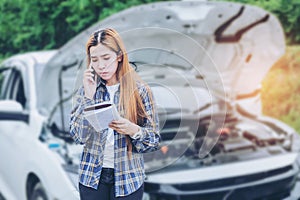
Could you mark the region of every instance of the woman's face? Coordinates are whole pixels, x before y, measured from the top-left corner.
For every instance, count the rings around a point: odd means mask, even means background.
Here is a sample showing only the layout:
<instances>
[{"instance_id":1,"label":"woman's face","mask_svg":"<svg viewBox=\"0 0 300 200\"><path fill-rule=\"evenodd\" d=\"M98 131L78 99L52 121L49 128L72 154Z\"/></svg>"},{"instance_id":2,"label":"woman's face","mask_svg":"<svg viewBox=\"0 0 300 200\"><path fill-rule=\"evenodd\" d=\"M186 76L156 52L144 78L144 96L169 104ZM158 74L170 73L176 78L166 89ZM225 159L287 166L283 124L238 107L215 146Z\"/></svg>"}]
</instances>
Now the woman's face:
<instances>
[{"instance_id":1,"label":"woman's face","mask_svg":"<svg viewBox=\"0 0 300 200\"><path fill-rule=\"evenodd\" d=\"M104 80L105 80L107 85L113 85L117 83L117 78L116 73L118 65L118 62L121 60L114 51L102 44L97 44L99 45L90 47L91 61L91 65L97 74Z\"/></svg>"}]
</instances>

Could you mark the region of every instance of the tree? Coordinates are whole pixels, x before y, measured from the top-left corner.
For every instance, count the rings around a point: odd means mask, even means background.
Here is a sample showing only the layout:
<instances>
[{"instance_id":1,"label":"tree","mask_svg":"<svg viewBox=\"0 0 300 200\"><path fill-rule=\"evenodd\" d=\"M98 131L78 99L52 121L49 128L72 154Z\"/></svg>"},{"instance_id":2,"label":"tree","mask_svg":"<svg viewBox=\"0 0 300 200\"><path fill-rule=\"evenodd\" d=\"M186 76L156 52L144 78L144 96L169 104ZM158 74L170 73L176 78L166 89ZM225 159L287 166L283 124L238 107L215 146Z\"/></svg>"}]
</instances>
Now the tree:
<instances>
[{"instance_id":1,"label":"tree","mask_svg":"<svg viewBox=\"0 0 300 200\"><path fill-rule=\"evenodd\" d=\"M18 53L37 50L58 48L64 44L78 33L100 20L112 14L132 6L156 1L160 0L133 0L129 1L123 0L118 1L112 0L67 0L63 1L59 0L0 0L0 59ZM265 9L275 14L279 18L283 25L287 38L288 44L293 44L300 43L300 0L229 0L232 1L256 5Z\"/></svg>"},{"instance_id":2,"label":"tree","mask_svg":"<svg viewBox=\"0 0 300 200\"><path fill-rule=\"evenodd\" d=\"M157 0L133 0L128 2L124 0L120 1L108 0L64 0L66 1L56 0L2 0L0 3L0 59L11 55L23 52L46 49L53 49L58 48L64 44L78 33L95 23L99 20L119 11L131 6L152 2Z\"/></svg>"}]
</instances>

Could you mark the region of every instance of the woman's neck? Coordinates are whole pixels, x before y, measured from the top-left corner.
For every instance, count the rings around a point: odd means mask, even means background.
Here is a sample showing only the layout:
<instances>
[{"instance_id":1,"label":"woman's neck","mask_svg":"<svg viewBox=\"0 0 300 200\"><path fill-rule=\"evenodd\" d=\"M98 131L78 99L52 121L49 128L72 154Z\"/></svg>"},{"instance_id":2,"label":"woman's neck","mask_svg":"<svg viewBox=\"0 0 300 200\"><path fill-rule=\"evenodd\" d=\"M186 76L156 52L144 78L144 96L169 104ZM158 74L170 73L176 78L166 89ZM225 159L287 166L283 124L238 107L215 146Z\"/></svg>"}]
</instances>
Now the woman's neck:
<instances>
[{"instance_id":1,"label":"woman's neck","mask_svg":"<svg viewBox=\"0 0 300 200\"><path fill-rule=\"evenodd\" d=\"M107 86L110 86L118 84L118 83L117 79L109 79L111 80L107 80L106 83Z\"/></svg>"},{"instance_id":2,"label":"woman's neck","mask_svg":"<svg viewBox=\"0 0 300 200\"><path fill-rule=\"evenodd\" d=\"M112 86L118 84L118 81L107 81L106 84L106 86Z\"/></svg>"}]
</instances>

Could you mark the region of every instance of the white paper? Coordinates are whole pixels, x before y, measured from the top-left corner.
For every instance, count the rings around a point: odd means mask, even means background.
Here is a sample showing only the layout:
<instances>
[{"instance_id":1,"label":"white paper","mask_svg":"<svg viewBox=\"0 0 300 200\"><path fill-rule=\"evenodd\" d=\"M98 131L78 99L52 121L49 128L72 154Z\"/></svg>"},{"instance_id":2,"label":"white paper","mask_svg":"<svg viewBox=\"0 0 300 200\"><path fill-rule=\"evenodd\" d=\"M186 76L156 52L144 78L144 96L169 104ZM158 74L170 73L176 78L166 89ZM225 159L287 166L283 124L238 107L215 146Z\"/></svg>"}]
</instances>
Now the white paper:
<instances>
[{"instance_id":1,"label":"white paper","mask_svg":"<svg viewBox=\"0 0 300 200\"><path fill-rule=\"evenodd\" d=\"M94 128L96 131L100 131L109 127L108 125L112 122L111 121L120 119L120 116L117 110L115 105L108 102L103 102L101 103L96 104L86 107L84 110L84 116Z\"/></svg>"}]
</instances>

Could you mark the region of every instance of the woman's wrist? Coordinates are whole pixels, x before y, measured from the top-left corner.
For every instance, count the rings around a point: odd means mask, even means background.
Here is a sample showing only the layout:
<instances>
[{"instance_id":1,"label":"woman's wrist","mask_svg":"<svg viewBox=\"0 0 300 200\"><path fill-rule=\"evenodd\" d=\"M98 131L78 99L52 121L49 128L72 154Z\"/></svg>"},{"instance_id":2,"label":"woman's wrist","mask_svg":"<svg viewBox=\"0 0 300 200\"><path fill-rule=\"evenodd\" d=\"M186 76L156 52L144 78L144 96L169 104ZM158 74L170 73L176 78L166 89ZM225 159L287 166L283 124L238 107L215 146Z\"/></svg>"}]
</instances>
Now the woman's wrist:
<instances>
[{"instance_id":1,"label":"woman's wrist","mask_svg":"<svg viewBox=\"0 0 300 200\"><path fill-rule=\"evenodd\" d=\"M136 139L140 137L141 135L141 130L140 126L139 126L135 124L133 125L135 126L133 130L134 130L130 135L131 138Z\"/></svg>"},{"instance_id":2,"label":"woman's wrist","mask_svg":"<svg viewBox=\"0 0 300 200\"><path fill-rule=\"evenodd\" d=\"M130 134L131 136L140 131L140 127L137 125L133 123L132 122L133 126L132 133Z\"/></svg>"}]
</instances>

